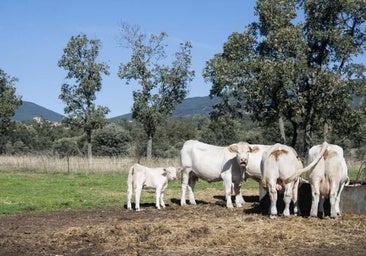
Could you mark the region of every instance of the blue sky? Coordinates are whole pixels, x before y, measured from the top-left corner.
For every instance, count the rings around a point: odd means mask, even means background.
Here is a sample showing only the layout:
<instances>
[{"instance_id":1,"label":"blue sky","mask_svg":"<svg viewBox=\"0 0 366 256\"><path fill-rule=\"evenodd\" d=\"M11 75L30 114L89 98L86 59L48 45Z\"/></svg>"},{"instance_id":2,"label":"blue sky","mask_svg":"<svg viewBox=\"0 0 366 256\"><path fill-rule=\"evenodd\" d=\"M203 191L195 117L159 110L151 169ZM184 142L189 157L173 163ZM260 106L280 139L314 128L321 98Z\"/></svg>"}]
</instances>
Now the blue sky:
<instances>
[{"instance_id":1,"label":"blue sky","mask_svg":"<svg viewBox=\"0 0 366 256\"><path fill-rule=\"evenodd\" d=\"M63 114L64 104L58 97L60 93L61 84L68 82L65 78L66 71L56 65L63 53L63 49L71 38L83 32L90 39L100 39L102 44L98 61L106 62L110 67L110 76L103 76L103 84L102 91L97 94L97 104L107 106L111 111L107 117L112 117L129 113L133 104L132 91L140 88L135 82L128 85L117 76L118 68L121 62L128 62L129 52L120 46L120 27L123 22L133 25L138 25L143 32L157 34L165 31L168 35L167 42L170 48L177 51L180 42L189 41L193 44L192 55L192 67L196 73L196 77L189 85L189 97L208 95L211 85L204 82L202 72L206 62L219 52L231 33L244 31L246 26L257 19L254 13L255 0L188 0L182 1L170 0L45 0L0 0L0 32L2 36L0 42L0 68L9 75L20 79L16 84L17 94L22 96L23 100L30 101L57 112ZM365 63L365 54L357 59Z\"/></svg>"},{"instance_id":2,"label":"blue sky","mask_svg":"<svg viewBox=\"0 0 366 256\"><path fill-rule=\"evenodd\" d=\"M248 24L257 19L254 15L255 0L212 0L208 1L188 0L183 1L163 0L64 0L60 1L46 0L0 0L0 32L2 36L0 42L0 68L9 75L20 79L16 84L17 94L22 96L23 100L30 101L62 114L65 106L58 98L61 86L65 81L66 71L56 65L63 53L63 49L72 36L84 33L91 39L100 39L102 43L99 60L107 63L110 67L110 76L103 76L103 84L102 91L97 94L97 104L107 106L111 111L109 117L129 113L132 105L132 91L139 88L137 84L126 85L117 75L119 64L128 60L128 51L120 46L119 42L120 32L120 25L125 22L131 25L138 25L143 32L157 34L164 31L168 34L167 42L170 48L177 50L180 42L191 41L193 46L192 53L192 68L196 71L196 76L189 86L190 91L189 97L209 95L210 85L203 81L202 72L206 62L222 49L223 44L231 33L243 31Z\"/></svg>"}]
</instances>

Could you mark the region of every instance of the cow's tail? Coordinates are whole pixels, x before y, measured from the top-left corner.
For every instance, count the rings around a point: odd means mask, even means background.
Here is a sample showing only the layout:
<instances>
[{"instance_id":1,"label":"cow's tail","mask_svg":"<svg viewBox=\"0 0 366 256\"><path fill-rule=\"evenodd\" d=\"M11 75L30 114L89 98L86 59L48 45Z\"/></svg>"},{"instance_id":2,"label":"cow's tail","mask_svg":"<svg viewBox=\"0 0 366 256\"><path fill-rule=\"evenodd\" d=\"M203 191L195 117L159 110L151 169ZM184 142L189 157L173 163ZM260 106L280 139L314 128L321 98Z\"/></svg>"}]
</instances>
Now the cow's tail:
<instances>
[{"instance_id":1,"label":"cow's tail","mask_svg":"<svg viewBox=\"0 0 366 256\"><path fill-rule=\"evenodd\" d=\"M133 180L134 168L134 164L129 170L127 181L127 194L128 196L132 195L133 187Z\"/></svg>"},{"instance_id":2,"label":"cow's tail","mask_svg":"<svg viewBox=\"0 0 366 256\"><path fill-rule=\"evenodd\" d=\"M321 151L315 159L307 166L306 167L295 171L295 173L288 178L284 180L284 183L287 184L292 182L299 176L303 173L307 172L315 166L320 160L323 156L328 146L328 144L327 142L323 142Z\"/></svg>"}]
</instances>

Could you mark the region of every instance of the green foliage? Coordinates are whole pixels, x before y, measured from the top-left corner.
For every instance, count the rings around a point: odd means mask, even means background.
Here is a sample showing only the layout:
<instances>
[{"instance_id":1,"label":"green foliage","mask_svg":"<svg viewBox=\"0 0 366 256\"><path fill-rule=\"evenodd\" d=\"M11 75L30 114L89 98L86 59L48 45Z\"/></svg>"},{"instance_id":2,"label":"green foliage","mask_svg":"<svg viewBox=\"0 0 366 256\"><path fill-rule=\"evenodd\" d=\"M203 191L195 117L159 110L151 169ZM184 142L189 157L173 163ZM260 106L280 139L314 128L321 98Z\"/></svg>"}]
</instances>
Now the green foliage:
<instances>
[{"instance_id":1,"label":"green foliage","mask_svg":"<svg viewBox=\"0 0 366 256\"><path fill-rule=\"evenodd\" d=\"M134 103L132 109L132 117L142 124L148 139L147 156L151 158L151 144L157 128L160 123L172 114L177 104L181 103L186 96L188 91L187 84L193 79L194 71L189 70L191 65L191 46L190 42L185 42L180 44L180 49L175 53L175 57L170 65L165 64L167 55L166 51L167 45L163 42L168 35L163 32L157 35L152 34L148 37L145 33L140 32L139 27L134 27L124 24L122 30L123 43L131 50L131 57L129 62L125 63L121 63L118 74L121 79L125 79L128 85L132 79L136 81L141 85L141 89L133 92Z\"/></svg>"},{"instance_id":2,"label":"green foliage","mask_svg":"<svg viewBox=\"0 0 366 256\"><path fill-rule=\"evenodd\" d=\"M74 138L60 138L53 143L53 150L61 157L67 157L71 156L80 155L81 152L78 146L78 143L76 139Z\"/></svg>"},{"instance_id":3,"label":"green foliage","mask_svg":"<svg viewBox=\"0 0 366 256\"><path fill-rule=\"evenodd\" d=\"M190 122L186 119L172 119L163 123L158 129L155 137L154 138L154 156L156 157L173 158L179 156L179 153L183 145L184 141L196 138L196 129L192 122Z\"/></svg>"},{"instance_id":4,"label":"green foliage","mask_svg":"<svg viewBox=\"0 0 366 256\"><path fill-rule=\"evenodd\" d=\"M15 83L17 79L9 76L0 68L0 154L5 152L5 146L7 143L8 137L10 133L14 127L14 123L11 118L13 117L18 106L22 104L21 98L20 96L16 96L16 92Z\"/></svg>"},{"instance_id":5,"label":"green foliage","mask_svg":"<svg viewBox=\"0 0 366 256\"><path fill-rule=\"evenodd\" d=\"M213 84L209 95L221 97L222 101L215 107L218 114L224 116L240 117L246 112L250 112L255 120L270 127L284 119L286 124L280 128L290 129L291 133L283 130L283 134L292 136L292 146L296 145L299 133L303 133L303 144L305 148L316 141L324 139L314 135L323 130L326 125L337 132L325 133L325 139L334 142L340 143L339 136L350 136L358 129L360 116L351 106L351 101L354 94L365 95L365 66L353 63L351 58L363 52L366 42L364 35L366 20L366 2L357 0L351 1L289 1L257 0L256 12L260 21L249 25L243 33L233 33L224 45L223 50L208 61L203 73L206 80ZM304 21L299 23L296 14L304 10Z\"/></svg>"},{"instance_id":6,"label":"green foliage","mask_svg":"<svg viewBox=\"0 0 366 256\"><path fill-rule=\"evenodd\" d=\"M100 91L102 87L102 74L109 75L108 66L104 63L98 63L96 60L99 54L100 40L89 40L84 33L77 36L72 36L66 47L64 49L64 53L58 62L58 66L64 68L67 72L66 79L72 79L75 83L72 85L66 83L61 86L61 93L59 97L62 101L66 103L65 112L68 116L64 120L65 123L75 127L79 127L83 129L86 135L88 146L88 157L90 161L92 156L91 145L92 131L102 127L106 124L105 115L110 111L107 107L95 105L96 96L96 92Z\"/></svg>"},{"instance_id":7,"label":"green foliage","mask_svg":"<svg viewBox=\"0 0 366 256\"><path fill-rule=\"evenodd\" d=\"M112 123L101 129L97 130L94 134L93 139L94 151L96 155L103 156L125 156L130 155L130 151L132 146L132 138L128 131L122 127Z\"/></svg>"}]
</instances>

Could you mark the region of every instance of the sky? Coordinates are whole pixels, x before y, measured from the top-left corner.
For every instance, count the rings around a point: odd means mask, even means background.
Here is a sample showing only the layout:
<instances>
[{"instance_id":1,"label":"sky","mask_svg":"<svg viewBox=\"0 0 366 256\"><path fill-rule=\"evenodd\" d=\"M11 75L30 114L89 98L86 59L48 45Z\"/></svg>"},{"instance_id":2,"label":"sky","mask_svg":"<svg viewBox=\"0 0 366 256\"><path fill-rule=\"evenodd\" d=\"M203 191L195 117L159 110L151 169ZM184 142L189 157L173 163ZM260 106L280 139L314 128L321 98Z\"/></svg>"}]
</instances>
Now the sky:
<instances>
[{"instance_id":1,"label":"sky","mask_svg":"<svg viewBox=\"0 0 366 256\"><path fill-rule=\"evenodd\" d=\"M107 117L113 117L129 113L133 103L132 92L140 88L138 84L132 82L127 86L125 80L121 80L117 74L120 64L128 62L130 55L127 49L121 47L121 24L125 23L139 26L142 32L149 34L167 33L168 37L166 42L171 50L177 51L181 42L188 41L192 42L192 68L196 74L194 80L188 85L189 91L188 97L208 96L211 85L205 82L202 76L202 72L207 62L217 53L222 52L223 45L233 32L243 32L251 22L257 21L258 17L254 15L255 0L102 0L0 0L0 67L7 75L20 79L15 85L17 93L25 101L30 101L64 115L65 105L59 98L62 83L72 83L65 79L66 73L64 69L57 66L57 62L61 57L64 49L72 36L76 36L82 33L87 35L88 39L99 39L102 45L97 62L106 62L110 67L110 76L103 76L102 90L96 94L96 104L108 107L110 111ZM360 59L366 63L365 54Z\"/></svg>"},{"instance_id":2,"label":"sky","mask_svg":"<svg viewBox=\"0 0 366 256\"><path fill-rule=\"evenodd\" d=\"M139 85L135 83L126 84L126 80L121 80L117 74L120 63L129 61L129 52L121 46L121 33L120 28L122 23L139 26L142 31L148 34L158 34L165 31L168 35L167 43L173 52L177 51L180 42L188 41L192 42L192 68L196 74L194 80L188 85L189 91L188 97L209 96L210 84L206 83L202 77L202 71L207 61L211 59L215 54L222 51L222 47L231 33L244 31L247 25L256 20L254 13L255 0L187 0L183 1L163 0L69 0L56 1L48 0L0 0L0 32L2 36L0 42L0 67L7 75L20 79L15 84L17 95L22 96L23 101L30 101L64 115L65 104L59 99L61 84L71 82L65 79L66 73L64 69L57 66L57 62L61 57L64 49L71 37L84 33L90 39L100 39L102 46L99 54L98 61L107 63L110 67L110 76L103 76L102 90L96 94L96 104L106 106L111 110L107 117L112 117L129 113L133 104L132 91L139 89Z\"/></svg>"}]
</instances>

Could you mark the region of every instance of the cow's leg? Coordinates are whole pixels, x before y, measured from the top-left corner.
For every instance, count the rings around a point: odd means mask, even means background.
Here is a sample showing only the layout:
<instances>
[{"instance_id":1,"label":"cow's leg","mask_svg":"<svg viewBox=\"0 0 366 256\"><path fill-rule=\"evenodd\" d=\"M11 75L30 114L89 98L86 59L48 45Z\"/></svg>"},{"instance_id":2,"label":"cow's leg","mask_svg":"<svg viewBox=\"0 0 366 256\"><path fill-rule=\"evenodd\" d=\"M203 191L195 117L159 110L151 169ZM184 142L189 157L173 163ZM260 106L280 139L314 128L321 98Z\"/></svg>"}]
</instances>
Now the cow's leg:
<instances>
[{"instance_id":1,"label":"cow's leg","mask_svg":"<svg viewBox=\"0 0 366 256\"><path fill-rule=\"evenodd\" d=\"M156 189L155 193L156 199L156 208L159 209L160 209L160 201L162 192L162 188L161 186L157 186Z\"/></svg>"},{"instance_id":2,"label":"cow's leg","mask_svg":"<svg viewBox=\"0 0 366 256\"><path fill-rule=\"evenodd\" d=\"M234 183L235 200L236 207L242 207L245 202L245 201L241 193L241 184L239 183Z\"/></svg>"},{"instance_id":3,"label":"cow's leg","mask_svg":"<svg viewBox=\"0 0 366 256\"><path fill-rule=\"evenodd\" d=\"M132 210L132 209L131 201L133 192L133 188L132 184L131 186L129 185L127 193L127 208L128 210Z\"/></svg>"},{"instance_id":4,"label":"cow's leg","mask_svg":"<svg viewBox=\"0 0 366 256\"><path fill-rule=\"evenodd\" d=\"M324 196L320 196L319 198L318 211L318 216L321 218L325 217L324 216L324 206L325 198Z\"/></svg>"},{"instance_id":5,"label":"cow's leg","mask_svg":"<svg viewBox=\"0 0 366 256\"><path fill-rule=\"evenodd\" d=\"M162 189L160 195L160 203L161 207L165 208L166 207L164 201L164 192L167 186L167 184L165 184Z\"/></svg>"},{"instance_id":6,"label":"cow's leg","mask_svg":"<svg viewBox=\"0 0 366 256\"><path fill-rule=\"evenodd\" d=\"M300 179L296 179L298 180L295 180L292 190L292 199L294 207L294 214L296 215L300 215L301 213L298 202L298 189L300 181Z\"/></svg>"},{"instance_id":7,"label":"cow's leg","mask_svg":"<svg viewBox=\"0 0 366 256\"><path fill-rule=\"evenodd\" d=\"M227 208L233 208L233 204L231 198L231 194L232 178L231 174L227 172L223 172L222 174L221 172L221 176L223 180L225 193L226 203Z\"/></svg>"},{"instance_id":8,"label":"cow's leg","mask_svg":"<svg viewBox=\"0 0 366 256\"><path fill-rule=\"evenodd\" d=\"M329 197L330 203L330 217L332 218L336 218L337 216L337 203L338 189L339 183L338 181L330 180L330 193Z\"/></svg>"},{"instance_id":9,"label":"cow's leg","mask_svg":"<svg viewBox=\"0 0 366 256\"><path fill-rule=\"evenodd\" d=\"M336 208L335 208L337 216L341 216L340 203L341 194L343 190L345 185L345 181L342 181L339 188L336 201Z\"/></svg>"},{"instance_id":10,"label":"cow's leg","mask_svg":"<svg viewBox=\"0 0 366 256\"><path fill-rule=\"evenodd\" d=\"M186 204L186 190L188 185L189 175L189 174L191 170L187 168L186 168L182 170L181 175L181 203L180 201L181 206L185 206Z\"/></svg>"},{"instance_id":11,"label":"cow's leg","mask_svg":"<svg viewBox=\"0 0 366 256\"><path fill-rule=\"evenodd\" d=\"M277 201L277 196L276 181L270 181L266 184L268 184L268 189L270 200L270 205L269 212L270 218L275 218L277 215L277 209L276 205Z\"/></svg>"},{"instance_id":12,"label":"cow's leg","mask_svg":"<svg viewBox=\"0 0 366 256\"><path fill-rule=\"evenodd\" d=\"M283 213L284 216L286 217L290 216L290 205L292 197L293 191L293 189L294 183L289 183L284 186L285 188L284 197L283 199L285 206Z\"/></svg>"},{"instance_id":13,"label":"cow's leg","mask_svg":"<svg viewBox=\"0 0 366 256\"><path fill-rule=\"evenodd\" d=\"M196 205L195 197L194 194L194 190L196 182L198 179L196 175L195 176L193 172L191 172L189 176L188 184L189 200L190 204L195 205Z\"/></svg>"},{"instance_id":14,"label":"cow's leg","mask_svg":"<svg viewBox=\"0 0 366 256\"><path fill-rule=\"evenodd\" d=\"M264 198L267 193L267 191L263 186L261 182L259 182L259 201L260 201Z\"/></svg>"},{"instance_id":15,"label":"cow's leg","mask_svg":"<svg viewBox=\"0 0 366 256\"><path fill-rule=\"evenodd\" d=\"M319 182L321 182L317 179L313 180L312 180L310 184L311 185L312 201L310 215L310 217L317 217L318 215L318 210L320 195L320 186Z\"/></svg>"},{"instance_id":16,"label":"cow's leg","mask_svg":"<svg viewBox=\"0 0 366 256\"><path fill-rule=\"evenodd\" d=\"M136 211L140 211L140 199L142 188L142 186L136 186L135 189L135 207Z\"/></svg>"}]
</instances>

